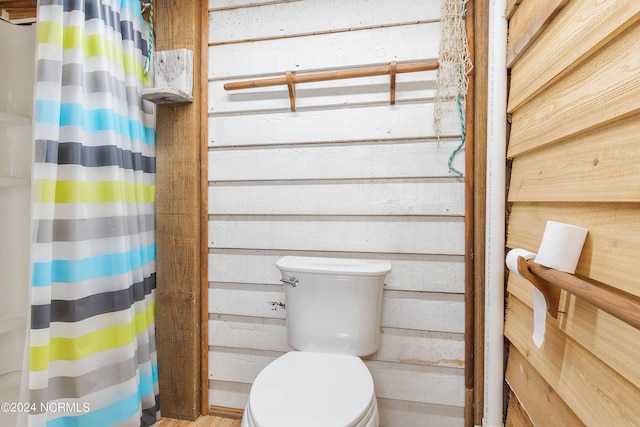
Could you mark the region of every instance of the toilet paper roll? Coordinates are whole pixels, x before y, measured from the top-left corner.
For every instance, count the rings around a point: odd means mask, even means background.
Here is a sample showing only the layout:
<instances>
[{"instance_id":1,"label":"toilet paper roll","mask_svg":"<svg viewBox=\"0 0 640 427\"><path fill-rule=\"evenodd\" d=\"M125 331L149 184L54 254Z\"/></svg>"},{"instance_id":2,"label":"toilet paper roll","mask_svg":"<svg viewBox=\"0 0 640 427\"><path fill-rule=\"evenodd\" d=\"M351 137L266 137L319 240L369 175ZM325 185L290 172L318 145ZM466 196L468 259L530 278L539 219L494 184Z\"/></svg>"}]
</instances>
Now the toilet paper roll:
<instances>
[{"instance_id":1,"label":"toilet paper roll","mask_svg":"<svg viewBox=\"0 0 640 427\"><path fill-rule=\"evenodd\" d=\"M535 262L549 268L554 268L561 271L573 274L576 269L588 231L587 229L569 224L552 221L548 221L546 225L541 244L537 254L535 258ZM532 338L539 349L544 341L544 333L547 308L545 299L541 292L536 288L534 288L534 330Z\"/></svg>"},{"instance_id":2,"label":"toilet paper roll","mask_svg":"<svg viewBox=\"0 0 640 427\"><path fill-rule=\"evenodd\" d=\"M506 264L510 271L521 277L525 277L519 272L518 265L518 258L522 257L528 260L536 258L536 254L521 248L513 248L507 255L506 260Z\"/></svg>"},{"instance_id":3,"label":"toilet paper roll","mask_svg":"<svg viewBox=\"0 0 640 427\"><path fill-rule=\"evenodd\" d=\"M537 348L539 348L543 345L546 326L547 305L543 294L534 285L533 290L533 300L534 322L534 328L532 338Z\"/></svg>"},{"instance_id":4,"label":"toilet paper roll","mask_svg":"<svg viewBox=\"0 0 640 427\"><path fill-rule=\"evenodd\" d=\"M541 244L534 262L547 267L555 269L572 274L575 272L578 262L587 234L588 230L584 228L569 224L561 223L552 221L548 221L546 225Z\"/></svg>"}]
</instances>

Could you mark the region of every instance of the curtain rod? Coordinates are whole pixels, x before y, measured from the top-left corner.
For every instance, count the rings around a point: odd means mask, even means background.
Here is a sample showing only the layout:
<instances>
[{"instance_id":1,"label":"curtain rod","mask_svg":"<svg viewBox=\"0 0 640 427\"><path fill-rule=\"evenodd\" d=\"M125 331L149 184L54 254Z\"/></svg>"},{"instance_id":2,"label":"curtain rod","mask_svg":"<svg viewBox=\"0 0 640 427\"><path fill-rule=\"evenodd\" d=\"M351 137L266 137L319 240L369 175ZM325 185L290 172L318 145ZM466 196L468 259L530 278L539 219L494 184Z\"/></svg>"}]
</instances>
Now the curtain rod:
<instances>
[{"instance_id":1,"label":"curtain rod","mask_svg":"<svg viewBox=\"0 0 640 427\"><path fill-rule=\"evenodd\" d=\"M395 74L436 70L439 66L438 61L432 60L397 64L394 60L388 65L354 68L337 71L310 74L296 75L290 71L286 71L284 77L280 77L250 80L226 83L223 88L228 91L235 90L284 85L288 86L290 99L291 111L295 111L295 84L364 77L384 75L390 75L390 103L395 104Z\"/></svg>"},{"instance_id":2,"label":"curtain rod","mask_svg":"<svg viewBox=\"0 0 640 427\"><path fill-rule=\"evenodd\" d=\"M549 314L553 317L557 318L560 295L560 290L563 289L615 317L640 330L640 304L611 291L606 290L574 276L556 269L548 268L536 263L532 260L527 260L523 257L518 257L518 271L543 293L546 301Z\"/></svg>"}]
</instances>

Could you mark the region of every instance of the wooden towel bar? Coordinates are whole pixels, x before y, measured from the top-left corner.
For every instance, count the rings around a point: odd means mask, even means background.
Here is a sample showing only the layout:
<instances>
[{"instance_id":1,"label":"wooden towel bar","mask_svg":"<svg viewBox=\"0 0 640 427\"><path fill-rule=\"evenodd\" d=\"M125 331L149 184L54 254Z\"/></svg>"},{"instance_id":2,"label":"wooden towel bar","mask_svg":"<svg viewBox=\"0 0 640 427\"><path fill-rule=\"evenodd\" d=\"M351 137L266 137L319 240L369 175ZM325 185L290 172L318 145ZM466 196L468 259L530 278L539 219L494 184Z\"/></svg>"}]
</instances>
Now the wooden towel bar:
<instances>
[{"instance_id":1,"label":"wooden towel bar","mask_svg":"<svg viewBox=\"0 0 640 427\"><path fill-rule=\"evenodd\" d=\"M388 65L386 65L347 69L338 71L319 73L296 75L290 71L286 71L285 76L280 77L225 83L224 90L235 90L256 88L283 85L288 86L291 111L295 111L295 84L333 80L365 77L383 75L390 75L390 103L395 104L396 74L435 70L439 68L439 63L434 60L430 61L422 61L398 64L395 60Z\"/></svg>"},{"instance_id":2,"label":"wooden towel bar","mask_svg":"<svg viewBox=\"0 0 640 427\"><path fill-rule=\"evenodd\" d=\"M562 289L588 302L598 308L640 330L640 304L633 301L633 296L626 298L619 294L608 291L565 272L543 266L523 257L518 257L518 270L524 276L544 295L549 313L552 317L557 318L560 295L560 290Z\"/></svg>"}]
</instances>

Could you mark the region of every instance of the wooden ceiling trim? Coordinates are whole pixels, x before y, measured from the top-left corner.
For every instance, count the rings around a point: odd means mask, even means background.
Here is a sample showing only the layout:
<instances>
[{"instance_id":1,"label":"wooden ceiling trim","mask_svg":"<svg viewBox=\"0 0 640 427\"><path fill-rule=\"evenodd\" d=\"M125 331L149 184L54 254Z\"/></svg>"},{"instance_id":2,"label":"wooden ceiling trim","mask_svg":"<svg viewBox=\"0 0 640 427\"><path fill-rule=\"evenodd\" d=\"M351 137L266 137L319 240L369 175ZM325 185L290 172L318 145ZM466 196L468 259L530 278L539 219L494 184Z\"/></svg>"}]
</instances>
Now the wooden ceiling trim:
<instances>
[{"instance_id":1,"label":"wooden ceiling trim","mask_svg":"<svg viewBox=\"0 0 640 427\"><path fill-rule=\"evenodd\" d=\"M35 22L36 14L36 2L32 0L0 0L0 10L2 19L14 23L24 23Z\"/></svg>"}]
</instances>

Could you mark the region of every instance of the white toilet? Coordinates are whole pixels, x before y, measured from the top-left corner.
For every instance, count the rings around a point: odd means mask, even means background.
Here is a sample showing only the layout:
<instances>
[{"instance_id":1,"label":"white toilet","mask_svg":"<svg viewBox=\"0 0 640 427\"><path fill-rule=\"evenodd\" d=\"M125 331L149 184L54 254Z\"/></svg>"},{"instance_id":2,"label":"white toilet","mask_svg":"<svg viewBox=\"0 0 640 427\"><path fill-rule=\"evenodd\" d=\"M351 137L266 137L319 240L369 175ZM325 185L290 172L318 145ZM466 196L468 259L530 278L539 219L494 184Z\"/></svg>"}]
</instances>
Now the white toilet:
<instances>
[{"instance_id":1,"label":"white toilet","mask_svg":"<svg viewBox=\"0 0 640 427\"><path fill-rule=\"evenodd\" d=\"M359 356L369 355L377 351L379 344L382 295L385 275L391 270L390 262L384 261L286 256L277 261L285 286L288 344L299 351L291 351L278 358L261 371L254 381L242 421L242 427L378 427L379 419L372 376Z\"/></svg>"}]
</instances>

